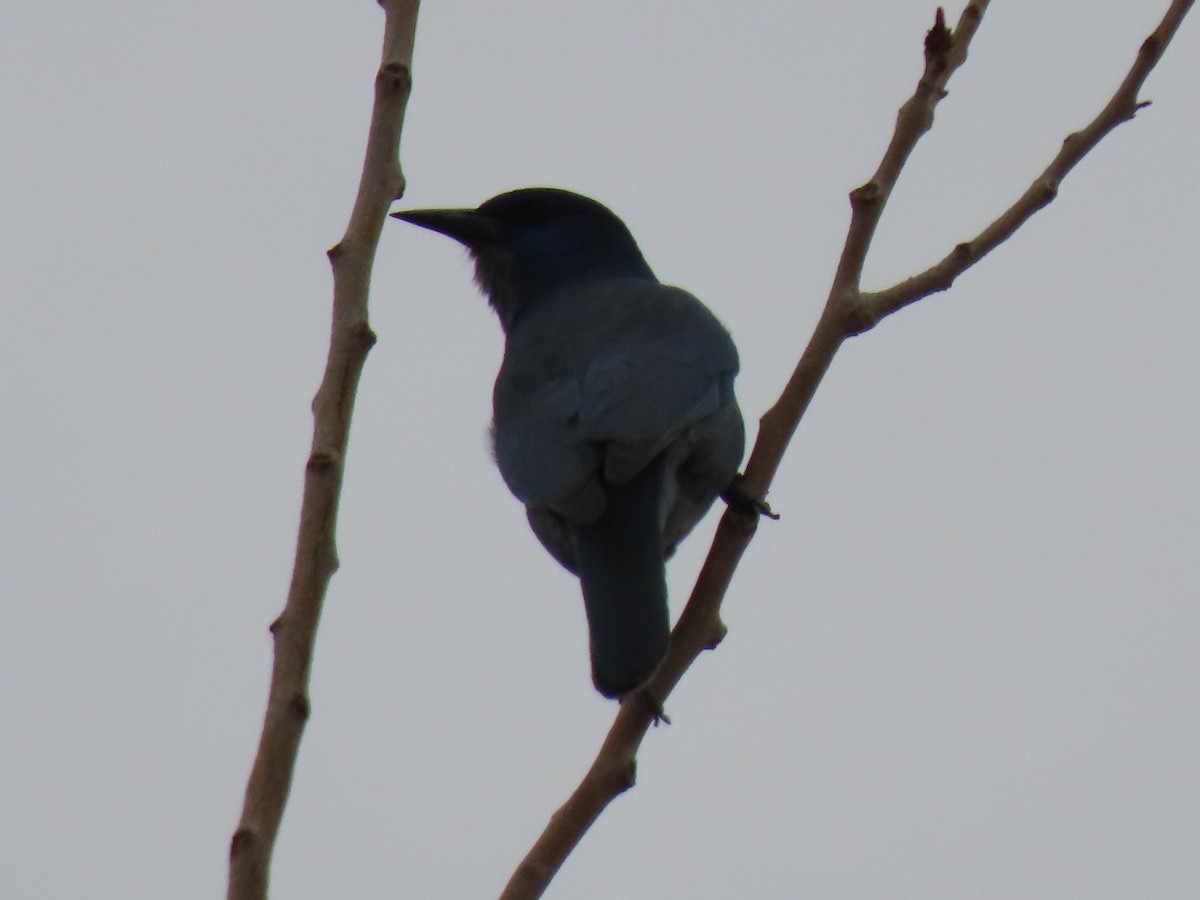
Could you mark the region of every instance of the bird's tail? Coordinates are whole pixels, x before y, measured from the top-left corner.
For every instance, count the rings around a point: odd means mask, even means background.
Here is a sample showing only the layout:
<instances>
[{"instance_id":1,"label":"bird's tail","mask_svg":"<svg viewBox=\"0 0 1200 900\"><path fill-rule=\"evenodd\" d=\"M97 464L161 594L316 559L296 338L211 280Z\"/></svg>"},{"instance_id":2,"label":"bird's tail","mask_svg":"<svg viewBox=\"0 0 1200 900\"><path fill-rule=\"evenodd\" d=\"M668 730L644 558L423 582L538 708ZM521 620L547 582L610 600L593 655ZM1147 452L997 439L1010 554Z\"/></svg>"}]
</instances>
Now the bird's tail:
<instances>
[{"instance_id":1,"label":"bird's tail","mask_svg":"<svg viewBox=\"0 0 1200 900\"><path fill-rule=\"evenodd\" d=\"M665 462L660 458L626 484L608 486L606 510L592 526L575 526L577 561L589 626L593 680L598 691L608 697L617 697L635 689L651 676L666 653L670 632L660 520Z\"/></svg>"}]
</instances>

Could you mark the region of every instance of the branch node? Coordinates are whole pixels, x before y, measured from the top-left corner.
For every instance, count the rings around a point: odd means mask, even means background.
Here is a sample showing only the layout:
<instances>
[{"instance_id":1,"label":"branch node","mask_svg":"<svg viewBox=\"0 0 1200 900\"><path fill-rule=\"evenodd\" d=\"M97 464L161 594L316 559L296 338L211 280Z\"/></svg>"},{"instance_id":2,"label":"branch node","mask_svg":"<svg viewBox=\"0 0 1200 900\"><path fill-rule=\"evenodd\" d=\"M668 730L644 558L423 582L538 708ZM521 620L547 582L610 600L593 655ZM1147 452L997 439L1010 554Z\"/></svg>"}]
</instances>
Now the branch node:
<instances>
[{"instance_id":1,"label":"branch node","mask_svg":"<svg viewBox=\"0 0 1200 900\"><path fill-rule=\"evenodd\" d=\"M361 321L355 326L354 333L354 339L359 346L365 351L371 349L377 341L377 336L366 321Z\"/></svg>"},{"instance_id":2,"label":"branch node","mask_svg":"<svg viewBox=\"0 0 1200 900\"><path fill-rule=\"evenodd\" d=\"M614 767L614 774L618 780L616 784L617 788L616 793L622 793L630 789L636 785L637 765L636 757L630 754L622 764Z\"/></svg>"},{"instance_id":3,"label":"branch node","mask_svg":"<svg viewBox=\"0 0 1200 900\"><path fill-rule=\"evenodd\" d=\"M403 62L395 61L389 61L381 66L376 79L377 88L389 91L396 91L406 94L411 92L412 84L411 68Z\"/></svg>"},{"instance_id":4,"label":"branch node","mask_svg":"<svg viewBox=\"0 0 1200 900\"><path fill-rule=\"evenodd\" d=\"M858 211L872 204L878 203L881 195L881 188L878 182L873 179L851 191L849 195L852 209Z\"/></svg>"},{"instance_id":5,"label":"branch node","mask_svg":"<svg viewBox=\"0 0 1200 900\"><path fill-rule=\"evenodd\" d=\"M715 622L711 631L704 645L704 649L710 651L715 650L725 638L728 633L728 628L726 624L718 618Z\"/></svg>"},{"instance_id":6,"label":"branch node","mask_svg":"<svg viewBox=\"0 0 1200 900\"><path fill-rule=\"evenodd\" d=\"M256 843L256 836L251 828L247 827L243 827L236 830L232 837L230 844L230 859L232 860L238 856L251 851Z\"/></svg>"},{"instance_id":7,"label":"branch node","mask_svg":"<svg viewBox=\"0 0 1200 900\"><path fill-rule=\"evenodd\" d=\"M306 467L309 471L315 474L326 474L336 469L340 459L340 454L333 450L321 450L315 451L311 454Z\"/></svg>"},{"instance_id":8,"label":"branch node","mask_svg":"<svg viewBox=\"0 0 1200 900\"><path fill-rule=\"evenodd\" d=\"M296 693L292 695L286 707L288 712L292 717L301 722L305 722L309 719L311 712L311 707L309 699L303 694Z\"/></svg>"},{"instance_id":9,"label":"branch node","mask_svg":"<svg viewBox=\"0 0 1200 900\"><path fill-rule=\"evenodd\" d=\"M920 295L924 296L936 292L948 290L953 284L958 275L971 265L977 254L977 249L974 241L966 241L956 244L946 259L937 265L927 270L929 277L927 292ZM914 301L909 300L899 306L889 309L884 315Z\"/></svg>"},{"instance_id":10,"label":"branch node","mask_svg":"<svg viewBox=\"0 0 1200 900\"><path fill-rule=\"evenodd\" d=\"M934 26L927 32L924 42L924 52L927 67L935 67L940 68L946 66L948 62L948 56L954 45L954 35L946 25L945 15L943 7L937 7Z\"/></svg>"},{"instance_id":11,"label":"branch node","mask_svg":"<svg viewBox=\"0 0 1200 900\"><path fill-rule=\"evenodd\" d=\"M868 304L863 302L862 295L857 291L851 291L844 294L836 306L837 320L840 333L848 337L856 336L870 330L879 322L881 317L875 309Z\"/></svg>"}]
</instances>

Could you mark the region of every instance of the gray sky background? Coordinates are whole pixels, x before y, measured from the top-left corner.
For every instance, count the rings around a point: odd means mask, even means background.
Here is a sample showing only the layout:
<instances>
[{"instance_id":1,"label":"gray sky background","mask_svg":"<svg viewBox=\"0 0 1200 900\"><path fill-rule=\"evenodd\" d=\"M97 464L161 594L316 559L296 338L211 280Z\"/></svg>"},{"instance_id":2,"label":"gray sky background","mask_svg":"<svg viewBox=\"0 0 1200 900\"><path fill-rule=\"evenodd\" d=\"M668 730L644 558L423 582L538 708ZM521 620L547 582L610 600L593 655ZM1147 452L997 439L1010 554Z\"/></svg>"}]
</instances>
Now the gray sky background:
<instances>
[{"instance_id":1,"label":"gray sky background","mask_svg":"<svg viewBox=\"0 0 1200 900\"><path fill-rule=\"evenodd\" d=\"M1155 105L1122 127L1066 181L1058 201L959 283L844 347L804 422L770 497L784 519L761 527L727 599L728 641L699 662L667 705L675 724L648 735L635 788L611 806L554 883L553 897L1192 898L1200 895L1200 467L1200 314L1194 269L1200 226L1200 31L1194 13L1144 91ZM209 898L223 895L226 853L261 723L272 646L267 631L287 591L313 396L326 354L330 281L324 250L340 237L358 178L383 18L374 3L26 3L0 35L0 172L3 458L0 528L0 896L11 898ZM447 240L390 222L380 250L370 311L380 339L368 361L354 422L339 537L341 560L320 635L308 729L274 867L273 897L491 897L589 763L615 711L590 688L579 588L540 548L490 462L485 434L502 337L460 249ZM871 174L918 74L932 3L542 3L425 3L403 153L411 206L472 205L513 186L556 184L596 196L626 218L657 274L700 295L732 329L744 359L738 390L750 427L778 393L818 314L848 222L847 192ZM868 265L868 287L882 287L923 267L991 221L1109 96L1168 2L997 1L889 207ZM670 566L676 614L712 535L710 518Z\"/></svg>"}]
</instances>

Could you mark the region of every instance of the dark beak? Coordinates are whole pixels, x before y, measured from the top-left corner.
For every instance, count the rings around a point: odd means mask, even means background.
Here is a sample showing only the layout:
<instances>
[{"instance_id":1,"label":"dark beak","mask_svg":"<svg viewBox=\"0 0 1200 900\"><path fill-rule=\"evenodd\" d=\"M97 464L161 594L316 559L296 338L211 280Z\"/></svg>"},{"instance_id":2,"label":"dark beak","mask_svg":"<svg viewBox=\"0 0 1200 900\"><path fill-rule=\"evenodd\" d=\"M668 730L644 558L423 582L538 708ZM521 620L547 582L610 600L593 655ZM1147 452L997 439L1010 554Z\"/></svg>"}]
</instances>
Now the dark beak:
<instances>
[{"instance_id":1,"label":"dark beak","mask_svg":"<svg viewBox=\"0 0 1200 900\"><path fill-rule=\"evenodd\" d=\"M393 217L448 236L469 247L476 247L496 242L502 239L501 231L495 221L473 209L428 209L396 212L389 214Z\"/></svg>"}]
</instances>

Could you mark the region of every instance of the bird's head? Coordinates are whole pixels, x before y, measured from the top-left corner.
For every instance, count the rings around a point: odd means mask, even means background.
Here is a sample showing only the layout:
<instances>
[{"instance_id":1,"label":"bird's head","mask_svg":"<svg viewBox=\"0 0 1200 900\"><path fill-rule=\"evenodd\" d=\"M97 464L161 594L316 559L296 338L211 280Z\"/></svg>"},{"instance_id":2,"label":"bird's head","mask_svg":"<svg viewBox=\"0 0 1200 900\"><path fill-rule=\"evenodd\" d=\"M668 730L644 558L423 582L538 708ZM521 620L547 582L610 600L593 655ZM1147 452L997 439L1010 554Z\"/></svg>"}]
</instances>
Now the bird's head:
<instances>
[{"instance_id":1,"label":"bird's head","mask_svg":"<svg viewBox=\"0 0 1200 900\"><path fill-rule=\"evenodd\" d=\"M654 278L629 230L619 218L599 202L565 190L546 188L526 188L497 195L475 209L436 209L395 212L391 216L449 236L466 246L476 263L476 279L507 330L525 307L567 282L600 277L628 276Z\"/></svg>"}]
</instances>

